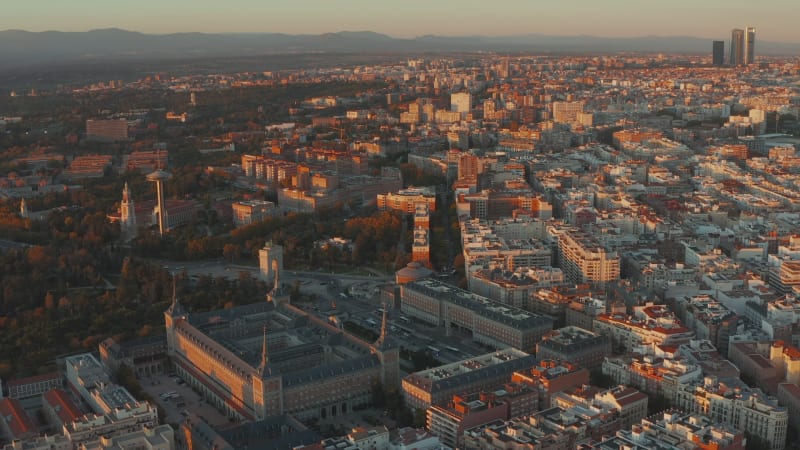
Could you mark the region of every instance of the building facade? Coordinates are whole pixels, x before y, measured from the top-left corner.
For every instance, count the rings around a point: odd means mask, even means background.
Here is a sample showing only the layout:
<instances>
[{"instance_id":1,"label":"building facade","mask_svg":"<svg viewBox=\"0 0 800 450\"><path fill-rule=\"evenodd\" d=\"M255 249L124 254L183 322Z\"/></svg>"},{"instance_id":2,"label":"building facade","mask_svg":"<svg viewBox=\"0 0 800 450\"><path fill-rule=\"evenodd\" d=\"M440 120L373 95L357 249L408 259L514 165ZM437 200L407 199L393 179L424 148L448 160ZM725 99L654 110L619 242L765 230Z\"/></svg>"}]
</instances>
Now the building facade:
<instances>
[{"instance_id":1,"label":"building facade","mask_svg":"<svg viewBox=\"0 0 800 450\"><path fill-rule=\"evenodd\" d=\"M384 325L382 336L373 344L365 342L337 328L324 320L308 314L289 304L279 285L269 296L271 301L201 314L188 314L175 299L165 314L168 352L177 373L219 409L235 420L256 420L289 413L300 419L323 418L347 413L356 407L370 403L373 385L380 383L387 388L399 386L399 348L390 343Z\"/></svg>"},{"instance_id":2,"label":"building facade","mask_svg":"<svg viewBox=\"0 0 800 450\"><path fill-rule=\"evenodd\" d=\"M513 347L532 352L536 343L548 331L552 329L553 320L549 317L535 314L501 303L489 299L435 280L425 279L404 284L400 287L401 303L401 311L405 314L439 327L444 327L448 334L457 329L470 332L474 341L500 348Z\"/></svg>"}]
</instances>

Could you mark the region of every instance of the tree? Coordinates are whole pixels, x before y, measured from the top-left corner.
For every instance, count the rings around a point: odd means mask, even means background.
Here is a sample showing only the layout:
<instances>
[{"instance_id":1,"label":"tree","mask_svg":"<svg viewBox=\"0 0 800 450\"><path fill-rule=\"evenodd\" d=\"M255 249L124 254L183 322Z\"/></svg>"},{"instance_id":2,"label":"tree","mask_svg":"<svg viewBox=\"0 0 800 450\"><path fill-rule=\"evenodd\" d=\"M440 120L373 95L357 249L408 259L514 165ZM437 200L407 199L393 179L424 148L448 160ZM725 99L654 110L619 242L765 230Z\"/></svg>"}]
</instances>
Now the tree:
<instances>
[{"instance_id":1,"label":"tree","mask_svg":"<svg viewBox=\"0 0 800 450\"><path fill-rule=\"evenodd\" d=\"M53 310L55 307L55 301L52 292L48 291L45 297L44 302L45 308L49 311Z\"/></svg>"},{"instance_id":2,"label":"tree","mask_svg":"<svg viewBox=\"0 0 800 450\"><path fill-rule=\"evenodd\" d=\"M229 243L224 245L223 250L223 257L229 261L233 262L241 257L242 251L242 247L238 244Z\"/></svg>"}]
</instances>

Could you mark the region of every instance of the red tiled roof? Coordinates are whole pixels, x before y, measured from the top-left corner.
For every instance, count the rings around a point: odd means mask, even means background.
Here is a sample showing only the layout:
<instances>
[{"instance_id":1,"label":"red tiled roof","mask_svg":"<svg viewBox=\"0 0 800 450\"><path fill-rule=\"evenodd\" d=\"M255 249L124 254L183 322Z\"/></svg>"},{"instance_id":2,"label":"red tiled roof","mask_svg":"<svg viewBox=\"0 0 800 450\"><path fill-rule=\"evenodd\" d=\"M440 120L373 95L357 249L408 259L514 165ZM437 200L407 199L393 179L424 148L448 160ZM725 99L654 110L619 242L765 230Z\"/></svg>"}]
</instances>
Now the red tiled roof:
<instances>
[{"instance_id":1,"label":"red tiled roof","mask_svg":"<svg viewBox=\"0 0 800 450\"><path fill-rule=\"evenodd\" d=\"M58 389L54 389L44 393L44 401L51 406L58 416L62 423L67 423L72 422L84 415L83 413L72 400L65 391Z\"/></svg>"},{"instance_id":2,"label":"red tiled roof","mask_svg":"<svg viewBox=\"0 0 800 450\"><path fill-rule=\"evenodd\" d=\"M790 345L786 345L784 348L783 353L787 356L792 359L800 359L800 349L794 346Z\"/></svg>"},{"instance_id":3,"label":"red tiled roof","mask_svg":"<svg viewBox=\"0 0 800 450\"><path fill-rule=\"evenodd\" d=\"M626 388L626 389L618 393L614 396L617 402L621 406L625 406L642 400L647 398L647 395L635 389L631 388Z\"/></svg>"},{"instance_id":4,"label":"red tiled roof","mask_svg":"<svg viewBox=\"0 0 800 450\"><path fill-rule=\"evenodd\" d=\"M37 434L37 429L35 425L24 409L19 400L12 398L7 398L0 401L0 419L6 423L13 439Z\"/></svg>"}]
</instances>

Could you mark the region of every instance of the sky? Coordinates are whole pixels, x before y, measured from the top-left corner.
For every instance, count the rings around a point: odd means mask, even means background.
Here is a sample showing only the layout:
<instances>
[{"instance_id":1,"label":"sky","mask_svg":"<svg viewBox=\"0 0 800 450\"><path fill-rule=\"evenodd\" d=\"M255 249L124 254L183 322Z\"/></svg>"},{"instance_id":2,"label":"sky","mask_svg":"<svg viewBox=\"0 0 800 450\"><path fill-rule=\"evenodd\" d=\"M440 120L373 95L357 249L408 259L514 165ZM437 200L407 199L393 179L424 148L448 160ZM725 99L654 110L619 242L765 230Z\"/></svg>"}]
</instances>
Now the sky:
<instances>
[{"instance_id":1,"label":"sky","mask_svg":"<svg viewBox=\"0 0 800 450\"><path fill-rule=\"evenodd\" d=\"M396 37L413 37L428 34L452 36L475 35L495 36L529 34L562 35L589 35L609 37L662 36L689 36L725 40L729 39L731 28L757 27L758 40L800 43L800 28L796 23L800 13L800 3L796 0L762 0L758 2L741 0L496 0L228 0L2 0L0 7L0 29L80 31L102 28L117 28L156 34L180 32L277 32L293 34L316 34L340 31L374 31Z\"/></svg>"}]
</instances>

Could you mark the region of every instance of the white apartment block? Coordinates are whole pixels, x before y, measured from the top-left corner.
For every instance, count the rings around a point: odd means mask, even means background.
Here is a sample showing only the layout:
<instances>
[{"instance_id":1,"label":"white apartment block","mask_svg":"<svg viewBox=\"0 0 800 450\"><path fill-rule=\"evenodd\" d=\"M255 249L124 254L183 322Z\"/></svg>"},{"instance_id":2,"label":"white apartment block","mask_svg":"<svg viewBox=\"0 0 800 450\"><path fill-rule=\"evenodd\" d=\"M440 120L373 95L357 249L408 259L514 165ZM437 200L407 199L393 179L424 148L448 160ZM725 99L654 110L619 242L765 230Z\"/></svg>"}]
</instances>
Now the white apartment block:
<instances>
[{"instance_id":1,"label":"white apartment block","mask_svg":"<svg viewBox=\"0 0 800 450\"><path fill-rule=\"evenodd\" d=\"M786 408L778 405L777 401L756 389L751 389L745 386L728 386L721 382L717 382L710 378L706 378L703 383L680 385L677 391L674 406L687 412L705 415L713 421L724 423L769 441L772 450L783 450L785 445L789 414Z\"/></svg>"}]
</instances>

